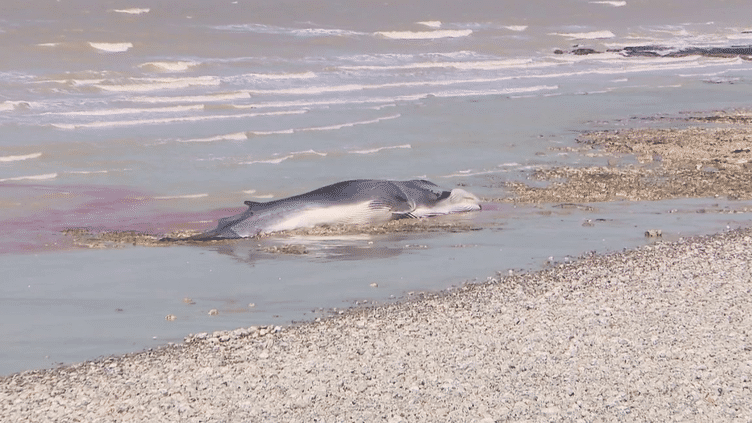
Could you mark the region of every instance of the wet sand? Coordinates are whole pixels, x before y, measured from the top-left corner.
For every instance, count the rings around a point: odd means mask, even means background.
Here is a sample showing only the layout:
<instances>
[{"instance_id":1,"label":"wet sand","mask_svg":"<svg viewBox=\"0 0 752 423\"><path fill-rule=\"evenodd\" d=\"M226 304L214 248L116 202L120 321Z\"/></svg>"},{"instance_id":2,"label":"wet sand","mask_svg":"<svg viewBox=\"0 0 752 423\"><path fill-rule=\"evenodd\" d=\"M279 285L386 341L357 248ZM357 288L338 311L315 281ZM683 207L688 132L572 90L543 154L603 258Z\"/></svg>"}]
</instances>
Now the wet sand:
<instances>
[{"instance_id":1,"label":"wet sand","mask_svg":"<svg viewBox=\"0 0 752 423\"><path fill-rule=\"evenodd\" d=\"M251 238L258 240L271 237L284 240L286 238L300 236L336 236L359 235L379 235L399 233L454 232L461 232L481 230L483 226L467 221L466 216L447 215L428 219L401 219L375 225L332 225L309 228L304 228L275 233L261 234ZM118 248L130 245L136 246L159 247L167 247L177 245L221 245L238 243L239 239L198 240L191 238L203 232L195 230L181 230L162 235L133 231L93 231L87 228L77 228L62 231L66 236L70 237L74 246L84 248L100 249L107 248ZM301 246L293 244L284 244L270 249L258 245L260 249L267 252L301 254Z\"/></svg>"},{"instance_id":2,"label":"wet sand","mask_svg":"<svg viewBox=\"0 0 752 423\"><path fill-rule=\"evenodd\" d=\"M12 421L350 421L385 421L610 420L689 420L722 421L752 419L752 341L752 271L752 230L742 229L716 235L658 243L621 253L583 257L578 261L523 275L498 275L483 283L372 308L356 308L330 318L287 327L257 327L189 336L184 343L140 353L102 359L56 369L24 372L0 379L0 414ZM533 176L551 182L547 188L514 185L517 202L548 202L650 199L716 195L750 199L747 161L746 121L735 118L726 128L653 129L585 134L581 139L583 148L612 156L613 164L589 171L578 169L548 169Z\"/></svg>"},{"instance_id":3,"label":"wet sand","mask_svg":"<svg viewBox=\"0 0 752 423\"><path fill-rule=\"evenodd\" d=\"M731 112L685 118L684 121L715 124L711 127L700 126L678 129L633 129L584 133L577 139L581 148L571 149L573 153L606 158L609 164L605 166L579 168L569 167L555 167L536 170L532 176L535 181L548 183L545 187L518 182L500 183L514 193L511 197L490 200L523 203L592 202L623 200L636 201L651 201L684 197L722 197L732 199L752 199L752 126L752 115L748 112Z\"/></svg>"}]
</instances>

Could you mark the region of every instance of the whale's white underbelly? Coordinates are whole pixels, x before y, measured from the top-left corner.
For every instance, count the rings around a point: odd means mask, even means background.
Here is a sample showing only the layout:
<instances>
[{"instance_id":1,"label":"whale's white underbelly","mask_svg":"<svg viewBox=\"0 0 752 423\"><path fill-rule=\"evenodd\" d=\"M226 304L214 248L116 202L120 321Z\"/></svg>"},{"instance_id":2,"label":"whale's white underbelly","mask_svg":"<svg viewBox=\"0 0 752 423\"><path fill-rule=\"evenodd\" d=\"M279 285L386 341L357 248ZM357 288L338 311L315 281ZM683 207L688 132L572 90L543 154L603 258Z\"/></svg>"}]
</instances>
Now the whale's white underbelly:
<instances>
[{"instance_id":1,"label":"whale's white underbelly","mask_svg":"<svg viewBox=\"0 0 752 423\"><path fill-rule=\"evenodd\" d=\"M377 205L370 200L354 204L337 205L317 207L308 207L286 213L285 217L261 230L265 233L326 225L335 225L344 224L351 225L384 223L392 219L392 211L384 205Z\"/></svg>"}]
</instances>

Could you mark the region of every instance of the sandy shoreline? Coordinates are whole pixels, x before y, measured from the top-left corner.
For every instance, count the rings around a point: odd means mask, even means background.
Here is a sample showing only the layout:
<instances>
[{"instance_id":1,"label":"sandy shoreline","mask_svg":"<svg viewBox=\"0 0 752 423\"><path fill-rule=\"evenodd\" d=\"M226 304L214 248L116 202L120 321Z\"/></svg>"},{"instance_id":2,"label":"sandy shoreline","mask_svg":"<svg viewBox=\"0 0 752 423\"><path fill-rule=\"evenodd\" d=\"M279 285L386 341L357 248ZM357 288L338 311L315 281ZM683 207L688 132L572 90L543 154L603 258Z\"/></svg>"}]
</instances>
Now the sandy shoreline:
<instances>
[{"instance_id":1,"label":"sandy shoreline","mask_svg":"<svg viewBox=\"0 0 752 423\"><path fill-rule=\"evenodd\" d=\"M11 421L400 421L665 420L742 421L752 420L752 271L752 229L741 229L721 234L656 244L621 253L593 256L526 275L500 275L483 283L378 307L354 309L329 319L287 327L256 327L191 336L182 344L139 353L96 360L55 369L31 371L0 378L0 416ZM616 164L590 169L555 168L540 171L532 177L552 182L546 188L511 185L517 202L535 202L636 200L714 195L750 199L751 155L748 146L747 114L737 113L706 121L736 126L718 129L631 130L587 134L582 149L615 156ZM123 240L96 239L81 233L89 248L101 248L97 243ZM452 223L423 230L475 230ZM639 164L617 165L625 154L633 154ZM400 223L382 230L416 230ZM141 243L131 233L126 242Z\"/></svg>"},{"instance_id":2,"label":"sandy shoreline","mask_svg":"<svg viewBox=\"0 0 752 423\"><path fill-rule=\"evenodd\" d=\"M13 421L368 421L469 421L577 419L591 420L696 420L715 421L752 418L752 315L752 272L752 231L745 229L717 235L649 246L618 254L591 257L531 274L497 278L489 282L398 304L351 311L335 318L284 328L251 328L192 337L182 345L84 363L59 369L25 372L0 379L0 414Z\"/></svg>"}]
</instances>

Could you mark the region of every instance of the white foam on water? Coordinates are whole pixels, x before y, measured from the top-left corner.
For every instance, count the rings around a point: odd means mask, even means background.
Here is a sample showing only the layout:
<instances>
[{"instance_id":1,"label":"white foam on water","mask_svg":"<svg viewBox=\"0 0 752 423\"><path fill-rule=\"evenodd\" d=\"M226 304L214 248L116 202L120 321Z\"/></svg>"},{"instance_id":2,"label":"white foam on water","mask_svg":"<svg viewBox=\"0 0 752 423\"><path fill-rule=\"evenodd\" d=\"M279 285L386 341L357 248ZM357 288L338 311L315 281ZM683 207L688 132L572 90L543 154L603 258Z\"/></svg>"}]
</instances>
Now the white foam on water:
<instances>
[{"instance_id":1,"label":"white foam on water","mask_svg":"<svg viewBox=\"0 0 752 423\"><path fill-rule=\"evenodd\" d=\"M488 60L484 61L456 62L420 62L396 65L370 65L340 66L339 68L345 70L400 70L415 69L438 68L451 68L461 70L489 70L540 67L545 67L552 66L552 63L542 62L535 62L531 59L506 59L504 60Z\"/></svg>"},{"instance_id":2,"label":"white foam on water","mask_svg":"<svg viewBox=\"0 0 752 423\"><path fill-rule=\"evenodd\" d=\"M389 120L398 118L402 115L398 114L388 116L384 117L381 117L369 120L352 122L345 123L325 126L303 128L295 131L321 131L334 130L361 125L371 124L380 122L385 120Z\"/></svg>"},{"instance_id":3,"label":"white foam on water","mask_svg":"<svg viewBox=\"0 0 752 423\"><path fill-rule=\"evenodd\" d=\"M455 90L432 93L435 97L461 97L476 96L499 95L509 95L511 99L513 94L535 92L540 91L555 90L560 87L556 85L551 86L541 86L525 87L510 89L505 89L495 90L491 89L475 90Z\"/></svg>"},{"instance_id":4,"label":"white foam on water","mask_svg":"<svg viewBox=\"0 0 752 423\"><path fill-rule=\"evenodd\" d=\"M70 84L77 87L91 86L107 81L101 77L100 79L78 79L62 80L58 80L38 81L41 82L53 82L63 84Z\"/></svg>"},{"instance_id":5,"label":"white foam on water","mask_svg":"<svg viewBox=\"0 0 752 423\"><path fill-rule=\"evenodd\" d=\"M528 27L527 25L510 25L508 26L504 26L504 28L505 28L512 31L519 32L525 31Z\"/></svg>"},{"instance_id":6,"label":"white foam on water","mask_svg":"<svg viewBox=\"0 0 752 423\"><path fill-rule=\"evenodd\" d=\"M468 170L460 171L447 175L443 175L439 177L446 178L465 177L481 175L497 173L509 172L505 169L494 169L496 170L476 171Z\"/></svg>"},{"instance_id":7,"label":"white foam on water","mask_svg":"<svg viewBox=\"0 0 752 423\"><path fill-rule=\"evenodd\" d=\"M293 35L307 37L332 36L345 36L364 35L364 33L354 31L338 29L312 28L305 28L301 29L293 29L289 32Z\"/></svg>"},{"instance_id":8,"label":"white foam on water","mask_svg":"<svg viewBox=\"0 0 752 423\"><path fill-rule=\"evenodd\" d=\"M252 190L243 190L242 193L247 194L252 194L256 193L256 190L254 189L250 189Z\"/></svg>"},{"instance_id":9,"label":"white foam on water","mask_svg":"<svg viewBox=\"0 0 752 423\"><path fill-rule=\"evenodd\" d=\"M614 38L615 36L611 31L607 30L600 31L583 32L575 33L552 33L548 35L556 35L566 37L572 39L583 39L587 40L598 39L605 39Z\"/></svg>"},{"instance_id":10,"label":"white foam on water","mask_svg":"<svg viewBox=\"0 0 752 423\"><path fill-rule=\"evenodd\" d=\"M404 144L402 145L388 146L371 149L363 150L358 150L348 151L348 153L355 154L370 154L379 152L383 150L400 149L410 149L412 148L410 144Z\"/></svg>"},{"instance_id":11,"label":"white foam on water","mask_svg":"<svg viewBox=\"0 0 752 423\"><path fill-rule=\"evenodd\" d=\"M130 79L131 83L119 84L95 84L97 88L107 91L118 92L138 92L153 91L171 89L181 89L199 86L215 86L220 85L221 81L217 78L212 76L201 76L197 77L175 78L134 78Z\"/></svg>"},{"instance_id":12,"label":"white foam on water","mask_svg":"<svg viewBox=\"0 0 752 423\"><path fill-rule=\"evenodd\" d=\"M442 25L441 21L419 21L421 22L416 22L416 24L423 25L432 28L440 28Z\"/></svg>"},{"instance_id":13,"label":"white foam on water","mask_svg":"<svg viewBox=\"0 0 752 423\"><path fill-rule=\"evenodd\" d=\"M598 4L609 5L615 7L621 7L626 6L627 2L625 1L614 1L605 0L601 1L591 1L588 3L594 4Z\"/></svg>"},{"instance_id":14,"label":"white foam on water","mask_svg":"<svg viewBox=\"0 0 752 423\"><path fill-rule=\"evenodd\" d=\"M142 125L146 125L187 122L195 122L217 120L247 118L252 117L269 116L291 114L302 114L307 112L307 110L296 110L294 111L287 111L225 115L186 116L156 119L123 120L119 121L103 121L88 123L73 124L53 123L51 126L62 129L106 128L111 127Z\"/></svg>"},{"instance_id":15,"label":"white foam on water","mask_svg":"<svg viewBox=\"0 0 752 423\"><path fill-rule=\"evenodd\" d=\"M64 173L73 174L105 174L111 172L107 170L100 170L98 171L68 171Z\"/></svg>"},{"instance_id":16,"label":"white foam on water","mask_svg":"<svg viewBox=\"0 0 752 423\"><path fill-rule=\"evenodd\" d=\"M248 109L290 107L305 107L335 105L360 104L377 103L392 103L398 101L413 101L425 98L428 94L418 94L414 95L409 95L389 97L372 97L351 99L347 98L333 98L321 100L304 100L282 101L259 103L248 105L233 105L232 107L238 109Z\"/></svg>"},{"instance_id":17,"label":"white foam on water","mask_svg":"<svg viewBox=\"0 0 752 423\"><path fill-rule=\"evenodd\" d=\"M250 93L243 91L238 92L233 92L212 94L191 96L167 96L153 97L149 96L145 97L133 97L129 98L129 101L147 103L189 103L200 102L204 103L209 102L227 101L241 99L247 99L251 97Z\"/></svg>"},{"instance_id":18,"label":"white foam on water","mask_svg":"<svg viewBox=\"0 0 752 423\"><path fill-rule=\"evenodd\" d=\"M201 110L205 109L203 105L192 105L188 106L161 107L157 108L130 108L114 109L92 110L69 112L50 112L42 113L42 115L78 116L105 116L125 114L156 113L176 113Z\"/></svg>"},{"instance_id":19,"label":"white foam on water","mask_svg":"<svg viewBox=\"0 0 752 423\"><path fill-rule=\"evenodd\" d=\"M315 155L321 157L326 156L328 153L323 153L312 150L293 152L281 157L276 157L271 159L250 161L246 162L242 162L239 164L278 164L282 162L297 156L304 155ZM256 198L264 198L261 196L256 196Z\"/></svg>"},{"instance_id":20,"label":"white foam on water","mask_svg":"<svg viewBox=\"0 0 752 423\"><path fill-rule=\"evenodd\" d=\"M589 68L577 71L541 74L521 75L513 78L521 80L524 79L563 78L575 76L592 75L615 75L654 71L678 70L709 67L728 66L736 64L742 65L746 65L745 61L740 58L716 58L708 59L697 56L689 56L685 57L645 58L643 59L622 57L618 60L604 62L609 66Z\"/></svg>"},{"instance_id":21,"label":"white foam on water","mask_svg":"<svg viewBox=\"0 0 752 423\"><path fill-rule=\"evenodd\" d=\"M295 156L291 155L287 155L285 156L284 156L272 159L263 160L259 160L244 162L239 163L241 164L248 164L246 165L255 164L278 164Z\"/></svg>"},{"instance_id":22,"label":"white foam on water","mask_svg":"<svg viewBox=\"0 0 752 423\"><path fill-rule=\"evenodd\" d=\"M205 138L201 138L182 140L177 140L180 142L206 142L229 141L241 141L249 139L245 132L237 132L235 133L225 134L212 137Z\"/></svg>"},{"instance_id":23,"label":"white foam on water","mask_svg":"<svg viewBox=\"0 0 752 423\"><path fill-rule=\"evenodd\" d=\"M469 29L464 29L462 30L447 30L425 31L380 31L373 34L377 36L389 39L412 40L425 40L430 39L453 38L465 37L470 35L474 32Z\"/></svg>"},{"instance_id":24,"label":"white foam on water","mask_svg":"<svg viewBox=\"0 0 752 423\"><path fill-rule=\"evenodd\" d=\"M415 101L427 98L431 96L440 97L462 97L482 95L505 95L523 92L528 92L559 89L559 86L543 85L538 86L509 89L459 90L445 91L438 91L427 93L387 97L357 98L359 99L345 99L335 98L331 99L310 101L306 100L283 102L279 102L259 103L251 105L238 105L232 107L240 109L250 108L251 109L285 107L295 106L304 107L309 107L321 105L334 105L357 104L380 103L384 104L375 109L384 107L395 106L395 102L410 101ZM257 135L266 135L274 133L291 133L296 130L290 130L259 132L253 132ZM482 82L493 82L513 79L517 78L512 76L495 79L490 81L485 80Z\"/></svg>"},{"instance_id":25,"label":"white foam on water","mask_svg":"<svg viewBox=\"0 0 752 423\"><path fill-rule=\"evenodd\" d=\"M56 173L48 173L50 174L45 174L25 176L15 177L0 179L0 182L14 181L29 180L45 180L57 178L58 174Z\"/></svg>"},{"instance_id":26,"label":"white foam on water","mask_svg":"<svg viewBox=\"0 0 752 423\"><path fill-rule=\"evenodd\" d=\"M233 24L229 25L214 26L213 28L219 30L242 32L251 32L268 34L287 35L302 37L346 36L367 35L364 33L350 30L326 28L293 28L259 24Z\"/></svg>"},{"instance_id":27,"label":"white foam on water","mask_svg":"<svg viewBox=\"0 0 752 423\"><path fill-rule=\"evenodd\" d=\"M385 120L389 120L399 118L400 114L393 115L362 121L349 122L338 124L322 126L263 131L249 131L240 133L228 134L209 138L186 140L180 142L206 142L228 140L240 140L256 136L276 135L285 134L293 134L298 132L315 131L325 131L334 130L361 125L374 124ZM293 154L304 153L324 154L311 151L293 153Z\"/></svg>"},{"instance_id":28,"label":"white foam on water","mask_svg":"<svg viewBox=\"0 0 752 423\"><path fill-rule=\"evenodd\" d=\"M705 73L682 74L678 74L676 75L683 78L690 77L712 77L716 76L723 75L731 71L727 69L722 71Z\"/></svg>"},{"instance_id":29,"label":"white foam on water","mask_svg":"<svg viewBox=\"0 0 752 423\"><path fill-rule=\"evenodd\" d=\"M115 43L90 42L89 42L88 44L93 48L100 51L108 52L112 53L125 52L134 46L131 42Z\"/></svg>"},{"instance_id":30,"label":"white foam on water","mask_svg":"<svg viewBox=\"0 0 752 423\"><path fill-rule=\"evenodd\" d=\"M208 196L208 194L206 193L201 193L197 194L188 194L184 195L166 196L162 196L152 197L156 200L161 200L182 199L190 199L203 198Z\"/></svg>"},{"instance_id":31,"label":"white foam on water","mask_svg":"<svg viewBox=\"0 0 752 423\"><path fill-rule=\"evenodd\" d=\"M62 43L49 42L51 43L42 43L36 44L36 46L41 47L55 47L60 45Z\"/></svg>"},{"instance_id":32,"label":"white foam on water","mask_svg":"<svg viewBox=\"0 0 752 423\"><path fill-rule=\"evenodd\" d=\"M134 15L149 13L151 9L147 8L130 8L128 9L114 9L113 12L127 14L136 14Z\"/></svg>"},{"instance_id":33,"label":"white foam on water","mask_svg":"<svg viewBox=\"0 0 752 423\"><path fill-rule=\"evenodd\" d=\"M519 78L519 76L505 76L490 78L455 79L449 80L428 80L409 82L401 82L374 84L367 85L363 84L330 85L264 90L249 90L250 94L265 95L291 95L320 94L336 92L345 92L371 90L377 89L390 88L426 87L435 86L449 86L453 85L496 82L504 81Z\"/></svg>"},{"instance_id":34,"label":"white foam on water","mask_svg":"<svg viewBox=\"0 0 752 423\"><path fill-rule=\"evenodd\" d=\"M679 37L687 37L692 34L686 28L682 26L670 25L665 25L650 29L651 32L668 34Z\"/></svg>"},{"instance_id":35,"label":"white foam on water","mask_svg":"<svg viewBox=\"0 0 752 423\"><path fill-rule=\"evenodd\" d=\"M0 112L5 111L11 111L15 109L15 107L16 107L14 102L6 101L1 103L0 104Z\"/></svg>"},{"instance_id":36,"label":"white foam on water","mask_svg":"<svg viewBox=\"0 0 752 423\"><path fill-rule=\"evenodd\" d=\"M263 81L267 80L310 79L317 77L316 73L309 71L305 72L289 73L252 73L244 74L224 79L230 82L233 82L237 80L253 80L257 81L259 80Z\"/></svg>"},{"instance_id":37,"label":"white foam on water","mask_svg":"<svg viewBox=\"0 0 752 423\"><path fill-rule=\"evenodd\" d=\"M24 155L2 156L0 156L0 162L6 162L19 161L37 158L41 156L43 154L40 152L36 153L35 153Z\"/></svg>"},{"instance_id":38,"label":"white foam on water","mask_svg":"<svg viewBox=\"0 0 752 423\"><path fill-rule=\"evenodd\" d=\"M725 34L725 38L729 40L738 41L742 40L748 43L752 42L752 33L748 32L744 33L742 33L740 29L739 32L726 35ZM747 30L745 31L749 31L751 30Z\"/></svg>"},{"instance_id":39,"label":"white foam on water","mask_svg":"<svg viewBox=\"0 0 752 423\"><path fill-rule=\"evenodd\" d=\"M200 64L199 62L187 61L158 61L154 62L149 62L139 65L139 68L151 68L158 71L163 72L180 72L185 71L192 67L196 66Z\"/></svg>"},{"instance_id":40,"label":"white foam on water","mask_svg":"<svg viewBox=\"0 0 752 423\"><path fill-rule=\"evenodd\" d=\"M604 53L600 53L596 55L565 55L559 54L548 57L548 60L557 65L562 64L585 62L614 63L619 62L624 62L628 64L631 61L641 60L641 58L629 58L617 52L606 52ZM649 58L655 60L660 60L660 58Z\"/></svg>"},{"instance_id":41,"label":"white foam on water","mask_svg":"<svg viewBox=\"0 0 752 423\"><path fill-rule=\"evenodd\" d=\"M245 133L247 137L256 136L274 135L285 134L291 134L295 133L296 129L283 129L283 130L261 131L248 131Z\"/></svg>"},{"instance_id":42,"label":"white foam on water","mask_svg":"<svg viewBox=\"0 0 752 423\"><path fill-rule=\"evenodd\" d=\"M328 153L324 153L315 151L316 150L309 149L309 150L293 152L290 154L295 155L315 155L323 157L328 155Z\"/></svg>"}]
</instances>

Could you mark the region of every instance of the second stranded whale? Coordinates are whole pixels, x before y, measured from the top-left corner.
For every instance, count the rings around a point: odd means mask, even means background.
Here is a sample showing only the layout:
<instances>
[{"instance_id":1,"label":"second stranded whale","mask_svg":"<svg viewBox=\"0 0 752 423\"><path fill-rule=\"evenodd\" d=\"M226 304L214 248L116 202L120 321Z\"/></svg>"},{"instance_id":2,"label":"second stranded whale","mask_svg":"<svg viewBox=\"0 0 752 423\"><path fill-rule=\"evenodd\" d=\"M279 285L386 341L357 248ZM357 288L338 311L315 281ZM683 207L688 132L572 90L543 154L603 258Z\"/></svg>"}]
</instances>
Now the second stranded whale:
<instances>
[{"instance_id":1,"label":"second stranded whale","mask_svg":"<svg viewBox=\"0 0 752 423\"><path fill-rule=\"evenodd\" d=\"M362 179L339 182L303 194L264 203L247 201L248 210L236 215L220 219L215 229L193 237L197 240L203 240L251 237L259 234L325 225L349 224L353 225L366 224L377 224L401 218L419 218L481 210L478 197L462 189L446 190L427 180L394 181Z\"/></svg>"}]
</instances>

